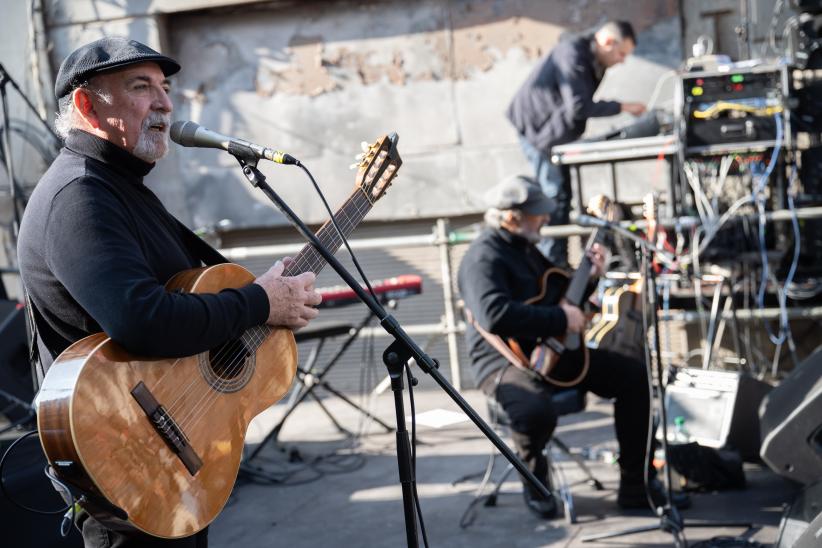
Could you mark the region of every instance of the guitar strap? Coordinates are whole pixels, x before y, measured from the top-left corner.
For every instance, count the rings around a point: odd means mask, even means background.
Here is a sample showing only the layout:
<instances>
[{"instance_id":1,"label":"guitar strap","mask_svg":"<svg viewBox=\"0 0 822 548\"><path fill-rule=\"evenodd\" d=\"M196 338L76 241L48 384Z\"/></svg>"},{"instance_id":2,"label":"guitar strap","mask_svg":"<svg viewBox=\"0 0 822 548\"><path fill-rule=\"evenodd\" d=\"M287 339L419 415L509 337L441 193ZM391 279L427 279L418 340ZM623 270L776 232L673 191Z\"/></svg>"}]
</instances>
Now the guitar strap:
<instances>
[{"instance_id":1,"label":"guitar strap","mask_svg":"<svg viewBox=\"0 0 822 548\"><path fill-rule=\"evenodd\" d=\"M201 261L208 266L231 262L201 238L198 236L179 220L172 216L182 236L184 243L197 259Z\"/></svg>"},{"instance_id":2,"label":"guitar strap","mask_svg":"<svg viewBox=\"0 0 822 548\"><path fill-rule=\"evenodd\" d=\"M525 362L504 342L502 338L489 332L480 326L475 320L474 316L468 308L464 308L465 317L469 324L473 326L481 336L505 358L512 364L518 367L531 370L529 364Z\"/></svg>"}]
</instances>

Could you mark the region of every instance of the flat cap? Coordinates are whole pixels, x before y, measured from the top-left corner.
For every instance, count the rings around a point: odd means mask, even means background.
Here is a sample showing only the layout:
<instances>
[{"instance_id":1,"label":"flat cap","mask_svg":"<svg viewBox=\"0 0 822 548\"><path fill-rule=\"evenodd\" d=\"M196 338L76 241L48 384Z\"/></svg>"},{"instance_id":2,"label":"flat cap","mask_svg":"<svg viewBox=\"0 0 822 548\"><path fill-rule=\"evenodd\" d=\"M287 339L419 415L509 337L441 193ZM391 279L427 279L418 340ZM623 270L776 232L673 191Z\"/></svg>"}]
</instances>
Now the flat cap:
<instances>
[{"instance_id":1,"label":"flat cap","mask_svg":"<svg viewBox=\"0 0 822 548\"><path fill-rule=\"evenodd\" d=\"M55 96L60 99L93 76L102 72L112 69L145 62L156 62L166 76L177 73L181 67L176 61L162 54L139 42L121 37L105 37L80 47L66 57L59 69L55 84Z\"/></svg>"},{"instance_id":2,"label":"flat cap","mask_svg":"<svg viewBox=\"0 0 822 548\"><path fill-rule=\"evenodd\" d=\"M556 209L556 203L543 194L538 183L533 178L522 175L514 175L506 178L486 192L485 199L489 207L504 210L514 209L533 215L553 214Z\"/></svg>"}]
</instances>

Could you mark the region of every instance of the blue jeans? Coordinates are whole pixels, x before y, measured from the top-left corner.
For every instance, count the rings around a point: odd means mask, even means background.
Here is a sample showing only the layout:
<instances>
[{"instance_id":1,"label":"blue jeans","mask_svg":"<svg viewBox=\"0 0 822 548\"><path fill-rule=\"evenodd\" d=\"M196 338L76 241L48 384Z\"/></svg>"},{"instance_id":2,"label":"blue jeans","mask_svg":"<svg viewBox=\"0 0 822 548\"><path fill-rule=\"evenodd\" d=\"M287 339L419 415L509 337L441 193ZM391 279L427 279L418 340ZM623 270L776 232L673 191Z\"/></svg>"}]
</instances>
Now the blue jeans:
<instances>
[{"instance_id":1,"label":"blue jeans","mask_svg":"<svg viewBox=\"0 0 822 548\"><path fill-rule=\"evenodd\" d=\"M569 223L569 217L572 193L569 168L553 164L550 160L550 153L542 152L529 143L524 137L520 136L520 144L526 158L531 165L536 179L545 195L555 201L557 205L556 211L551 217L548 225L564 225ZM560 266L566 266L568 262L567 251L567 239L543 238L537 245L541 252L554 264Z\"/></svg>"}]
</instances>

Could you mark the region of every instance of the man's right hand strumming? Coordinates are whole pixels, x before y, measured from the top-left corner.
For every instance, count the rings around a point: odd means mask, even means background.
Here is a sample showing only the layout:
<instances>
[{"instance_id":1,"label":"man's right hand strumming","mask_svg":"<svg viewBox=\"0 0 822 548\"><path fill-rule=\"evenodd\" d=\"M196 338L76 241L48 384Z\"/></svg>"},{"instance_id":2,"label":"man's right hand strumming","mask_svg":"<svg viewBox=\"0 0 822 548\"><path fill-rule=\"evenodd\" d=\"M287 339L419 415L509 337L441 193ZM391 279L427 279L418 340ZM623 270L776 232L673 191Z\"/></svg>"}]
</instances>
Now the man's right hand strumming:
<instances>
[{"instance_id":1,"label":"man's right hand strumming","mask_svg":"<svg viewBox=\"0 0 822 548\"><path fill-rule=\"evenodd\" d=\"M274 326L281 326L293 329L304 327L319 314L315 307L320 304L322 299L320 294L316 291L314 286L316 277L314 273L307 272L291 277L282 275L289 257L282 261L278 261L265 273L253 282L263 287L269 299L270 311L266 324Z\"/></svg>"},{"instance_id":2,"label":"man's right hand strumming","mask_svg":"<svg viewBox=\"0 0 822 548\"><path fill-rule=\"evenodd\" d=\"M565 313L567 326L567 331L574 333L578 333L582 332L585 326L586 320L584 315L580 308L571 304L564 299L562 299L559 304L559 305Z\"/></svg>"}]
</instances>

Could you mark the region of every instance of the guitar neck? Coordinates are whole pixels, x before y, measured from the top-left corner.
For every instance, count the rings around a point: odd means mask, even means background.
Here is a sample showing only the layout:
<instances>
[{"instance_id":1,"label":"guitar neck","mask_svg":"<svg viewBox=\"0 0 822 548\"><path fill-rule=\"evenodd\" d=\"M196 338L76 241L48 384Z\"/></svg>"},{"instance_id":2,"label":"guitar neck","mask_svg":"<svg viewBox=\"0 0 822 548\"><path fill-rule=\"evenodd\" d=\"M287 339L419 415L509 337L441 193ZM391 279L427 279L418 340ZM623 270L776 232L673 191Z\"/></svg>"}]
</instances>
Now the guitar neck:
<instances>
[{"instance_id":1,"label":"guitar neck","mask_svg":"<svg viewBox=\"0 0 822 548\"><path fill-rule=\"evenodd\" d=\"M361 189L357 188L348 199L337 211L334 215L340 230L347 239L357 225L361 222L372 206L366 195ZM284 271L284 276L295 276L305 272L319 273L326 264L325 260L313 244L307 243L294 258L294 262ZM333 254L337 251L342 243L342 239L329 219L315 234L321 244Z\"/></svg>"},{"instance_id":2,"label":"guitar neck","mask_svg":"<svg viewBox=\"0 0 822 548\"><path fill-rule=\"evenodd\" d=\"M591 274L592 262L585 252L579 265L573 276L565 293L565 299L572 304L579 307L583 300L587 288L591 278ZM599 229L595 229L591 235L585 248L586 252L590 248L593 243L598 241Z\"/></svg>"}]
</instances>

